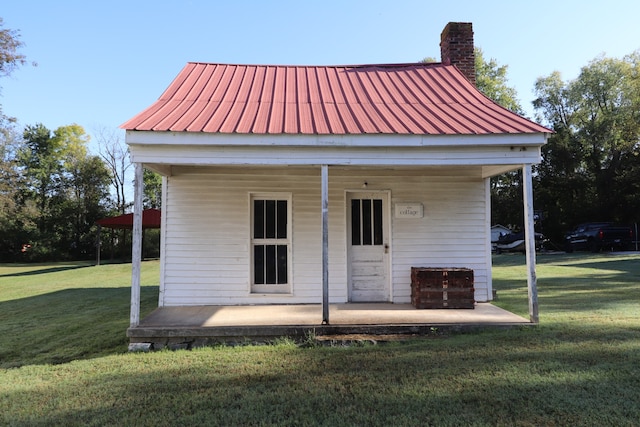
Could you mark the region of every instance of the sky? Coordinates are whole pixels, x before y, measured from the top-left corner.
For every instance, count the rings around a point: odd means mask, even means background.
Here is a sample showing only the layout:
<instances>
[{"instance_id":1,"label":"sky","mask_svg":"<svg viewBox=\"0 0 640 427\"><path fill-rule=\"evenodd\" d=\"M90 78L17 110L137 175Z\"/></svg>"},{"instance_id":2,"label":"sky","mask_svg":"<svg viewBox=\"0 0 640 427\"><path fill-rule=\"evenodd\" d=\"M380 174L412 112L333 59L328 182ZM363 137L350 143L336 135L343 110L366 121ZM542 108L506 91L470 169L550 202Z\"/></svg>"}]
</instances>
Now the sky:
<instances>
[{"instance_id":1,"label":"sky","mask_svg":"<svg viewBox=\"0 0 640 427\"><path fill-rule=\"evenodd\" d=\"M532 118L535 80L558 70L565 81L577 78L581 68L600 55L620 59L640 48L640 3L636 0L539 0L535 1L461 0L440 1L422 0L173 0L97 0L67 1L5 0L0 12L5 28L18 30L24 46L20 51L38 66L25 65L0 80L0 101L4 114L17 118L19 127L41 123L52 131L61 126L79 123L91 137L111 134L124 140L124 133L119 126L154 102L187 62L296 65L344 65L417 62L428 56L440 60L440 35L447 22L472 22L474 31L475 45L483 50L486 60L493 58L501 65L508 66L508 84L516 89L521 105Z\"/></svg>"}]
</instances>

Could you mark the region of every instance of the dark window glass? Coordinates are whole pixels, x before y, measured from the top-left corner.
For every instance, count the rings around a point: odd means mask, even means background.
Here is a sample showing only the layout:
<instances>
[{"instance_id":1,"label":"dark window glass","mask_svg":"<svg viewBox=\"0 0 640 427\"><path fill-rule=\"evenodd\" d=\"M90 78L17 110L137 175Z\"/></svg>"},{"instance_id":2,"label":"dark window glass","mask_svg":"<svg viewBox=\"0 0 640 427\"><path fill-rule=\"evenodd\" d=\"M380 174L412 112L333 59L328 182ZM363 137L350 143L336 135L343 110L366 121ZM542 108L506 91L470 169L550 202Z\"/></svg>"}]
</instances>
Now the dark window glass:
<instances>
[{"instance_id":1,"label":"dark window glass","mask_svg":"<svg viewBox=\"0 0 640 427\"><path fill-rule=\"evenodd\" d=\"M276 200L266 200L265 203L265 238L276 238Z\"/></svg>"},{"instance_id":2,"label":"dark window glass","mask_svg":"<svg viewBox=\"0 0 640 427\"><path fill-rule=\"evenodd\" d=\"M372 204L370 199L362 199L362 245L372 245Z\"/></svg>"},{"instance_id":3,"label":"dark window glass","mask_svg":"<svg viewBox=\"0 0 640 427\"><path fill-rule=\"evenodd\" d=\"M264 258L265 246L263 245L254 245L254 284L265 284L265 279L264 264L265 260Z\"/></svg>"},{"instance_id":4,"label":"dark window glass","mask_svg":"<svg viewBox=\"0 0 640 427\"><path fill-rule=\"evenodd\" d=\"M352 239L352 245L361 245L361 225L360 218L361 220L360 205L360 200L356 199L352 199L351 204L351 217L352 225L351 223Z\"/></svg>"},{"instance_id":5,"label":"dark window glass","mask_svg":"<svg viewBox=\"0 0 640 427\"><path fill-rule=\"evenodd\" d=\"M264 218L265 200L254 200L254 238L261 239L259 238L264 238Z\"/></svg>"},{"instance_id":6,"label":"dark window glass","mask_svg":"<svg viewBox=\"0 0 640 427\"><path fill-rule=\"evenodd\" d=\"M288 282L287 273L288 269L287 268L287 245L277 245L277 284L285 284Z\"/></svg>"},{"instance_id":7,"label":"dark window glass","mask_svg":"<svg viewBox=\"0 0 640 427\"><path fill-rule=\"evenodd\" d=\"M265 282L268 284L273 284L277 283L277 269L276 246L274 245L266 245L265 252L265 265L266 275Z\"/></svg>"},{"instance_id":8,"label":"dark window glass","mask_svg":"<svg viewBox=\"0 0 640 427\"><path fill-rule=\"evenodd\" d=\"M279 200L276 207L277 213L277 232L276 234L277 238L287 238L287 200Z\"/></svg>"},{"instance_id":9,"label":"dark window glass","mask_svg":"<svg viewBox=\"0 0 640 427\"><path fill-rule=\"evenodd\" d=\"M382 200L374 199L373 202L373 218L374 240L374 245L382 245L383 241L383 235L382 212Z\"/></svg>"}]
</instances>

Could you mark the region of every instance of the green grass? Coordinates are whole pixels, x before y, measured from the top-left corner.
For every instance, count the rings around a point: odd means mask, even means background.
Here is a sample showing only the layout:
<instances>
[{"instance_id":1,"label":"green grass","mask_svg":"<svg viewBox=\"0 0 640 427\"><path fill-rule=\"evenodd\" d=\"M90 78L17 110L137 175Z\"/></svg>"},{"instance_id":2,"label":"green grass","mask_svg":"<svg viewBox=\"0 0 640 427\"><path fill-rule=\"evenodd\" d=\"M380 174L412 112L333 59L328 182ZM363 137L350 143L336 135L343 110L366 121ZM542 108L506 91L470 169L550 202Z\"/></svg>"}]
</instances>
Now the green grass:
<instances>
[{"instance_id":1,"label":"green grass","mask_svg":"<svg viewBox=\"0 0 640 427\"><path fill-rule=\"evenodd\" d=\"M152 425L346 425L611 426L638 426L640 414L640 255L574 255L539 255L538 260L540 323L538 327L441 336L398 343L345 347L299 347L287 339L270 346L218 347L176 352L127 353L124 332L128 324L130 265L90 267L79 264L59 264L33 267L0 265L0 425ZM497 304L523 315L528 316L524 259L521 255L500 255L495 258L494 285L498 292ZM158 263L149 261L143 265L143 313L156 305Z\"/></svg>"},{"instance_id":2,"label":"green grass","mask_svg":"<svg viewBox=\"0 0 640 427\"><path fill-rule=\"evenodd\" d=\"M131 264L111 264L96 266L90 263L78 262L73 263L39 264L10 264L0 265L0 368L19 366L25 364L51 364L67 362L77 359L125 352L127 348L126 330L129 323ZM157 305L158 286L150 286L158 283L158 261L144 262L142 271L141 306L147 312Z\"/></svg>"}]
</instances>

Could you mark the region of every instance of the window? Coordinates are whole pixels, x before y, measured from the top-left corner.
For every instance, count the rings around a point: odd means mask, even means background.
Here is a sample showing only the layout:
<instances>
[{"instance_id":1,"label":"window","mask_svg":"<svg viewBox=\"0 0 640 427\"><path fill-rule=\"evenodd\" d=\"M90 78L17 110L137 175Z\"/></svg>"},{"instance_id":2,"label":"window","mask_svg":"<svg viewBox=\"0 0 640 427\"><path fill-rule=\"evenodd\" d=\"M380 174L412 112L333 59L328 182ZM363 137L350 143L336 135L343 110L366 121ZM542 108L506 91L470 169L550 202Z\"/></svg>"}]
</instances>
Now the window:
<instances>
[{"instance_id":1,"label":"window","mask_svg":"<svg viewBox=\"0 0 640 427\"><path fill-rule=\"evenodd\" d=\"M383 245L382 199L351 199L351 223L352 245L357 246Z\"/></svg>"},{"instance_id":2,"label":"window","mask_svg":"<svg viewBox=\"0 0 640 427\"><path fill-rule=\"evenodd\" d=\"M251 236L252 258L252 292L261 293L289 292L290 224L290 196L279 194L254 194L251 198L252 220Z\"/></svg>"}]
</instances>

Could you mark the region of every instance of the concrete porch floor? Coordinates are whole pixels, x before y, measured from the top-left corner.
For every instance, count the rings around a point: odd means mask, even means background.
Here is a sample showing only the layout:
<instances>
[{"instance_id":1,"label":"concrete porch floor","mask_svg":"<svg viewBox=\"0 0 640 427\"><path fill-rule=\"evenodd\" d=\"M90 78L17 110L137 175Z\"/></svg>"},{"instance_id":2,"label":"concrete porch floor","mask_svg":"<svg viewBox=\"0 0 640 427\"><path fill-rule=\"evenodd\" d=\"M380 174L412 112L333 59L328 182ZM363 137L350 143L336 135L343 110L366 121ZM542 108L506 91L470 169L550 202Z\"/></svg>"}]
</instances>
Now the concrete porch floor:
<instances>
[{"instance_id":1,"label":"concrete porch floor","mask_svg":"<svg viewBox=\"0 0 640 427\"><path fill-rule=\"evenodd\" d=\"M529 320L488 303L476 303L475 309L416 309L410 304L383 304L350 303L346 304L330 304L329 309L329 325L322 325L322 306L318 304L298 305L191 306L187 307L160 307L143 319L137 327L129 328L127 332L131 344L150 343L152 348L176 347L187 348L221 342L248 340L264 341L277 337L303 337L311 333L316 336L359 334L374 335L425 335L431 333L435 327L439 330L467 330L497 327L507 327L531 325Z\"/></svg>"}]
</instances>

